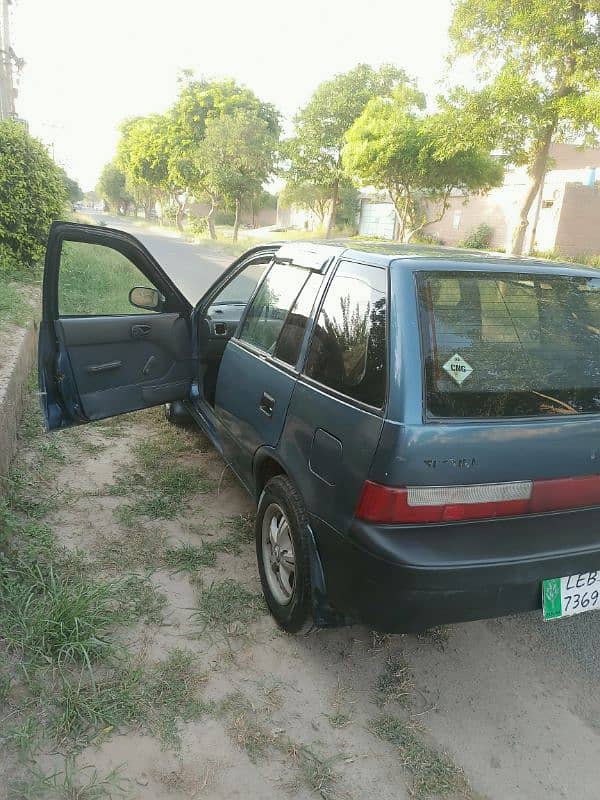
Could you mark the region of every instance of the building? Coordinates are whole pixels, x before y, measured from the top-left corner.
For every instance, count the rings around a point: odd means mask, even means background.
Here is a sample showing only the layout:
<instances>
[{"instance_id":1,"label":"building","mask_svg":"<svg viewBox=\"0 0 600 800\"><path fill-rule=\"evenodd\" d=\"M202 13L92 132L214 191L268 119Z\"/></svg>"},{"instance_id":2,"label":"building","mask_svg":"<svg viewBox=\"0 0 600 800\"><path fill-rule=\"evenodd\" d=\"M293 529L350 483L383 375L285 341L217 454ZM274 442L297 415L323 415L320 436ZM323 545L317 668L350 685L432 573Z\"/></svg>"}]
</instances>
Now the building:
<instances>
[{"instance_id":1,"label":"building","mask_svg":"<svg viewBox=\"0 0 600 800\"><path fill-rule=\"evenodd\" d=\"M580 148L573 145L555 143L551 150L551 168L546 174L542 189L532 206L525 246L526 250L557 251L566 256L576 256L600 253L600 148ZM466 200L459 194L450 198L449 207L441 221L427 226L425 232L438 238L441 243L453 246L459 245L480 223L486 223L492 230L490 247L500 250L507 249L517 222L519 209L529 182L526 169L520 168L507 171L503 185L482 196L472 196ZM368 195L362 198L359 226L359 233L393 239L397 228L392 203L376 196Z\"/></svg>"}]
</instances>

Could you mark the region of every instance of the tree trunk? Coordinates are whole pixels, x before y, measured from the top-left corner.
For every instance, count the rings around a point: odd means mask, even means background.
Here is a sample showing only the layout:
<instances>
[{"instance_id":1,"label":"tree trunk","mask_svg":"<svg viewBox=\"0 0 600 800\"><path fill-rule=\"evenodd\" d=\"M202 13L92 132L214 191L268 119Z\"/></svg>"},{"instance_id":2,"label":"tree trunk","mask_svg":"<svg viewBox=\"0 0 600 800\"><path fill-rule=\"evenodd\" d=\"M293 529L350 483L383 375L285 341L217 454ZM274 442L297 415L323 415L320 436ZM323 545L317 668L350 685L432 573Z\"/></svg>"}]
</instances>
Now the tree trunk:
<instances>
[{"instance_id":1,"label":"tree trunk","mask_svg":"<svg viewBox=\"0 0 600 800\"><path fill-rule=\"evenodd\" d=\"M183 225L183 216L186 208L187 198L184 199L183 203L175 196L176 210L175 221L177 229L181 232L185 231L184 230Z\"/></svg>"},{"instance_id":2,"label":"tree trunk","mask_svg":"<svg viewBox=\"0 0 600 800\"><path fill-rule=\"evenodd\" d=\"M337 210L339 199L339 182L337 179L332 187L331 202L331 209L328 221L326 233L326 238L331 238L335 226L337 214Z\"/></svg>"},{"instance_id":3,"label":"tree trunk","mask_svg":"<svg viewBox=\"0 0 600 800\"><path fill-rule=\"evenodd\" d=\"M212 240L216 240L217 238L216 230L214 222L214 216L217 206L216 200L211 197L211 207L208 214L206 218L210 237Z\"/></svg>"},{"instance_id":4,"label":"tree trunk","mask_svg":"<svg viewBox=\"0 0 600 800\"><path fill-rule=\"evenodd\" d=\"M238 238L238 234L240 223L240 214L241 204L239 198L236 197L235 202L235 216L232 236L232 240L236 242Z\"/></svg>"},{"instance_id":5,"label":"tree trunk","mask_svg":"<svg viewBox=\"0 0 600 800\"><path fill-rule=\"evenodd\" d=\"M530 184L520 209L518 223L513 233L509 255L522 255L528 224L528 216L534 201L539 191L546 172L550 147L555 129L555 123L551 123L545 130L530 168Z\"/></svg>"}]
</instances>

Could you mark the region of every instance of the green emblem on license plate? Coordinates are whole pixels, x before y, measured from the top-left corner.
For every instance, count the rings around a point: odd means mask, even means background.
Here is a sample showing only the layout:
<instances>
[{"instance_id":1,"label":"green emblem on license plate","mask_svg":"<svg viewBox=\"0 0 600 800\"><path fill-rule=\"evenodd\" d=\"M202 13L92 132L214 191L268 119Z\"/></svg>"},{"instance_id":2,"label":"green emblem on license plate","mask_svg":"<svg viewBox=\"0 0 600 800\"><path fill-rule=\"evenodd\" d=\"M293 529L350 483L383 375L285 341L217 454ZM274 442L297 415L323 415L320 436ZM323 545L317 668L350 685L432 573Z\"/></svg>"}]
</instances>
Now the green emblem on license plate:
<instances>
[{"instance_id":1,"label":"green emblem on license plate","mask_svg":"<svg viewBox=\"0 0 600 800\"><path fill-rule=\"evenodd\" d=\"M544 619L554 619L562 616L561 589L561 578L543 580L543 613Z\"/></svg>"}]
</instances>

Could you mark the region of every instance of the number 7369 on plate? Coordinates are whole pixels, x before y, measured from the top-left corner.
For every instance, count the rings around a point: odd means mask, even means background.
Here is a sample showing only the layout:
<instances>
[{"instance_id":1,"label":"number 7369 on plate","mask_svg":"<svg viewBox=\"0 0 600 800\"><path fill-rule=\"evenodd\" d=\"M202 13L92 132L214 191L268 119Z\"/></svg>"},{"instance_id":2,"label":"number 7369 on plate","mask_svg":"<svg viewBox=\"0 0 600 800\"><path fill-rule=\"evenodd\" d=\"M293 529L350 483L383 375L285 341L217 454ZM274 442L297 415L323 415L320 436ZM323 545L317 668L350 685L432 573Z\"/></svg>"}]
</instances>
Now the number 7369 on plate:
<instances>
[{"instance_id":1,"label":"number 7369 on plate","mask_svg":"<svg viewBox=\"0 0 600 800\"><path fill-rule=\"evenodd\" d=\"M544 620L551 620L573 615L592 610L600 609L600 570L592 572L576 574L569 576L544 580L542 584L543 616Z\"/></svg>"}]
</instances>

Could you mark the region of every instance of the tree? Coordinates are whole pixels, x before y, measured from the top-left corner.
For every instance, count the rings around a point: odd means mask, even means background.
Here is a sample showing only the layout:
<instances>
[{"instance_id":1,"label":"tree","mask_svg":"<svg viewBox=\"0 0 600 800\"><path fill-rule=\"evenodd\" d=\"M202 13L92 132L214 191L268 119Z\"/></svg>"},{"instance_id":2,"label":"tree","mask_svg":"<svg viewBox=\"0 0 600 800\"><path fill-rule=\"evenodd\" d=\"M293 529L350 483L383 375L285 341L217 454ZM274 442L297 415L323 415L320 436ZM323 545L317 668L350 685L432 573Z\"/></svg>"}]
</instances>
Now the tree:
<instances>
[{"instance_id":1,"label":"tree","mask_svg":"<svg viewBox=\"0 0 600 800\"><path fill-rule=\"evenodd\" d=\"M446 139L448 122L444 113L424 115L424 96L412 87L399 87L392 98L373 98L348 132L343 157L344 167L365 184L385 189L393 202L398 222L398 236L403 241L408 241L425 227L442 218L447 209L451 194L458 191L466 195L484 191L502 182L503 166L487 152L466 139L455 136L450 152ZM438 215L432 218L428 215L435 208Z\"/></svg>"},{"instance_id":2,"label":"tree","mask_svg":"<svg viewBox=\"0 0 600 800\"><path fill-rule=\"evenodd\" d=\"M474 139L502 149L511 163L528 167L530 184L522 203L512 242L512 252L522 253L528 225L528 216L534 200L540 191L548 168L550 147L554 141L567 138L577 141L594 141L600 129L600 8L597 0L490 0L457 0L450 31L455 56L471 56L484 87L472 93L458 87L449 102L462 119L469 118L469 126Z\"/></svg>"},{"instance_id":3,"label":"tree","mask_svg":"<svg viewBox=\"0 0 600 800\"><path fill-rule=\"evenodd\" d=\"M9 120L0 121L0 245L8 248L26 268L33 266L42 258L45 249L49 227L52 221L64 214L67 198L60 170L48 154L41 142L31 136L20 122Z\"/></svg>"},{"instance_id":4,"label":"tree","mask_svg":"<svg viewBox=\"0 0 600 800\"><path fill-rule=\"evenodd\" d=\"M84 195L77 181L69 176L63 168L59 167L63 184L68 197L72 204L82 200Z\"/></svg>"},{"instance_id":5,"label":"tree","mask_svg":"<svg viewBox=\"0 0 600 800\"><path fill-rule=\"evenodd\" d=\"M234 80L210 81L195 78L187 71L182 77L180 94L170 113L172 129L170 167L171 179L197 198L207 196L211 206L207 219L208 228L212 239L216 238L214 216L221 199L207 180L207 173L198 149L204 140L208 121L242 112L253 114L261 123L261 129L277 140L280 134L280 115L272 104L263 102L249 89L238 84Z\"/></svg>"},{"instance_id":6,"label":"tree","mask_svg":"<svg viewBox=\"0 0 600 800\"><path fill-rule=\"evenodd\" d=\"M331 209L331 193L328 187L320 186L308 181L296 184L287 182L280 194L280 201L285 208L295 205L310 211L316 216L320 227L324 225L326 217ZM354 226L359 207L358 192L350 180L345 175L341 178L338 193L338 206L336 216L338 223L349 227Z\"/></svg>"},{"instance_id":7,"label":"tree","mask_svg":"<svg viewBox=\"0 0 600 800\"><path fill-rule=\"evenodd\" d=\"M126 186L137 202L143 206L146 218L148 218L167 180L168 166L168 143L164 128L165 124L161 115L152 115L145 117L130 118L121 124L121 137L118 144L116 164L126 177Z\"/></svg>"},{"instance_id":8,"label":"tree","mask_svg":"<svg viewBox=\"0 0 600 800\"><path fill-rule=\"evenodd\" d=\"M238 110L233 113L209 117L206 121L204 138L198 146L196 153L203 176L202 181L210 195L222 198L225 203L235 209L233 240L237 240L242 202L260 194L263 184L273 170L278 138L270 128L268 122L259 115L256 110Z\"/></svg>"},{"instance_id":9,"label":"tree","mask_svg":"<svg viewBox=\"0 0 600 800\"><path fill-rule=\"evenodd\" d=\"M391 65L383 65L378 70L366 64L360 64L346 73L342 73L320 84L307 104L295 117L295 136L287 142L286 149L290 164L288 172L288 183L299 186L308 185L328 196L330 210L326 235L330 236L335 225L339 201L339 188L345 178L341 154L346 132L360 115L372 97L388 97L396 86L409 82L405 72Z\"/></svg>"},{"instance_id":10,"label":"tree","mask_svg":"<svg viewBox=\"0 0 600 800\"><path fill-rule=\"evenodd\" d=\"M133 200L126 187L126 175L118 168L114 162L109 162L104 167L101 173L97 188L98 195L102 198L108 207L118 213L124 213Z\"/></svg>"}]
</instances>

